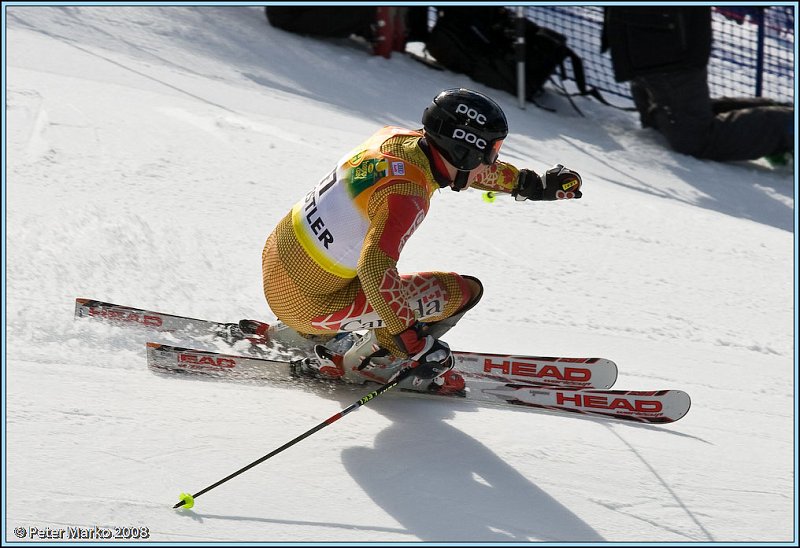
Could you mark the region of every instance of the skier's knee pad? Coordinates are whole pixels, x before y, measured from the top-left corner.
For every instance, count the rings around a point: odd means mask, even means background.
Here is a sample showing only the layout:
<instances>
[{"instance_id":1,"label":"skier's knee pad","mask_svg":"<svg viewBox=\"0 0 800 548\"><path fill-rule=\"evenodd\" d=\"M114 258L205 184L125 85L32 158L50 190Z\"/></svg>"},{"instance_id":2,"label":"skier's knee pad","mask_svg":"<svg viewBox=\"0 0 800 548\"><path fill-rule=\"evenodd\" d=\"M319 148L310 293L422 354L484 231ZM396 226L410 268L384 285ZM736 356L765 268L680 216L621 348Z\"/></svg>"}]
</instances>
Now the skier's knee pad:
<instances>
[{"instance_id":1,"label":"skier's knee pad","mask_svg":"<svg viewBox=\"0 0 800 548\"><path fill-rule=\"evenodd\" d=\"M483 294L483 286L479 279L475 277L467 275L462 275L462 278L466 280L470 292L470 296L466 304L457 312L460 313L465 312L475 306L480 300Z\"/></svg>"},{"instance_id":2,"label":"skier's knee pad","mask_svg":"<svg viewBox=\"0 0 800 548\"><path fill-rule=\"evenodd\" d=\"M462 275L464 290L468 297L466 301L455 313L441 320L427 324L426 333L436 338L440 338L457 324L464 315L480 301L483 293L483 285L477 278L470 276Z\"/></svg>"}]
</instances>

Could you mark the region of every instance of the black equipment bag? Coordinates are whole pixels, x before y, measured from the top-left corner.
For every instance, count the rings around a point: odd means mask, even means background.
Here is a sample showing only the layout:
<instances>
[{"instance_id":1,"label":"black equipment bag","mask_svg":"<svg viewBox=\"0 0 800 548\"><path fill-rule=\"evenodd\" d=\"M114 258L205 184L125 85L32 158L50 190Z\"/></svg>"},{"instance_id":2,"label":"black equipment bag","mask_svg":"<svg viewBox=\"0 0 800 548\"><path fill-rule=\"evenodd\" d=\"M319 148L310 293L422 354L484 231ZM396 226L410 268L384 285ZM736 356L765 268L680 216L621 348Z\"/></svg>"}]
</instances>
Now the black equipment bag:
<instances>
[{"instance_id":1,"label":"black equipment bag","mask_svg":"<svg viewBox=\"0 0 800 548\"><path fill-rule=\"evenodd\" d=\"M466 74L476 81L493 88L517 94L517 62L514 47L516 33L514 16L504 8L488 7L449 7L440 9L440 15L426 42L426 49L442 65L451 71ZM562 79L566 76L565 61L569 59L580 94L591 94L586 85L582 59L567 46L567 40L564 35L525 19L526 59L525 63L526 99L531 99L540 94L545 84L554 73L558 72Z\"/></svg>"}]
</instances>

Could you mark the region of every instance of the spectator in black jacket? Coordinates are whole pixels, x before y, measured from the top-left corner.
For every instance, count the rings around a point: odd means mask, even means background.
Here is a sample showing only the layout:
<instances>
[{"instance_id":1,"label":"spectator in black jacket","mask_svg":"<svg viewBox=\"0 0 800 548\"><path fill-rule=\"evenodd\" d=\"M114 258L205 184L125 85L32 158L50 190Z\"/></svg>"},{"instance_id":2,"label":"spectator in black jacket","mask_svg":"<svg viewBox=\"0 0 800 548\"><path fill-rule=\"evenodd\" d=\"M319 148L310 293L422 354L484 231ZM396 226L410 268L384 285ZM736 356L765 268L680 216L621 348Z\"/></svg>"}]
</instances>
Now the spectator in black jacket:
<instances>
[{"instance_id":1,"label":"spectator in black jacket","mask_svg":"<svg viewBox=\"0 0 800 548\"><path fill-rule=\"evenodd\" d=\"M671 6L641 7L615 6L605 8L602 51L610 50L616 82L630 81L631 91L643 127L653 127L663 134L674 150L697 157L721 161L730 161L782 156L794 149L794 108L763 98L729 98L711 99L709 91L707 69L712 43L711 8L707 6Z\"/></svg>"}]
</instances>

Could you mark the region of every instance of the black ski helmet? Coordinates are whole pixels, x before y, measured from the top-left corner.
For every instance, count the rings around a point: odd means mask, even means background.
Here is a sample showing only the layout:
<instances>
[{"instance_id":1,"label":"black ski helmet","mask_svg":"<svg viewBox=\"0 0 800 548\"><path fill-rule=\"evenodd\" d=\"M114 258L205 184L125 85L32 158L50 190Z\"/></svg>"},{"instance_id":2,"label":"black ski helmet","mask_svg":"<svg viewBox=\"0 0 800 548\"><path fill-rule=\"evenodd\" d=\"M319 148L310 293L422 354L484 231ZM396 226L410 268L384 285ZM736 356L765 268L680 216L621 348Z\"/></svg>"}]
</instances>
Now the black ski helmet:
<instances>
[{"instance_id":1,"label":"black ski helmet","mask_svg":"<svg viewBox=\"0 0 800 548\"><path fill-rule=\"evenodd\" d=\"M488 96L475 91L463 88L446 89L439 93L425 110L422 117L423 126L427 137L448 162L461 171L468 171L476 168L482 163L490 165L496 160L502 140L508 135L508 126L506 118L500 106Z\"/></svg>"}]
</instances>

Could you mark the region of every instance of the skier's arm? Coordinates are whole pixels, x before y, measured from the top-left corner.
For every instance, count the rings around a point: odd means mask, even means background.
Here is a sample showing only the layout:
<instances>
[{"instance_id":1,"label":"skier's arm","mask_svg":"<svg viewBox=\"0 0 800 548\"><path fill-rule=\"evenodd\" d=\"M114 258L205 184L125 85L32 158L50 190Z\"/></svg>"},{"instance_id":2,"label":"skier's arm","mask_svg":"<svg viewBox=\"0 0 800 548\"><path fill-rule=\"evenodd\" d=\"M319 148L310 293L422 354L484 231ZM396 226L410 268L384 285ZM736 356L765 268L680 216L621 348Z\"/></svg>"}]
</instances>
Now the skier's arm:
<instances>
[{"instance_id":1,"label":"skier's arm","mask_svg":"<svg viewBox=\"0 0 800 548\"><path fill-rule=\"evenodd\" d=\"M504 162L497 161L486 169L483 173L476 178L470 187L480 190L507 193L511 194L516 187L518 179L519 171L515 166Z\"/></svg>"},{"instance_id":2,"label":"skier's arm","mask_svg":"<svg viewBox=\"0 0 800 548\"><path fill-rule=\"evenodd\" d=\"M582 183L580 175L576 172L568 169L559 164L550 169L541 177L532 170L526 169L519 170L510 164L502 162L497 162L491 166L472 183L472 188L489 191L510 193L519 201L530 199L535 200L551 200L575 198L579 198L583 195L580 190Z\"/></svg>"},{"instance_id":3,"label":"skier's arm","mask_svg":"<svg viewBox=\"0 0 800 548\"><path fill-rule=\"evenodd\" d=\"M416 320L414 314L408 303L408 297L402 283L396 266L403 246L427 213L428 202L425 190L413 183L399 182L377 192L372 196L368 212L371 222L357 267L357 273L367 300L379 315L392 335L399 334L408 328Z\"/></svg>"}]
</instances>

